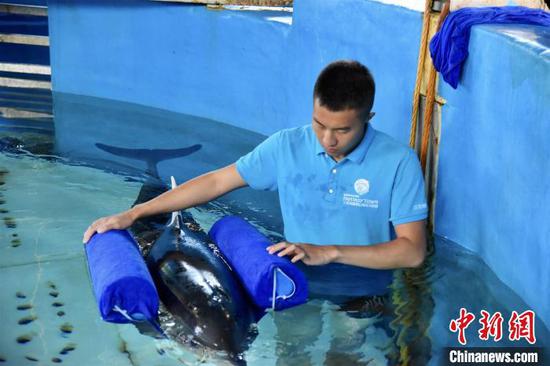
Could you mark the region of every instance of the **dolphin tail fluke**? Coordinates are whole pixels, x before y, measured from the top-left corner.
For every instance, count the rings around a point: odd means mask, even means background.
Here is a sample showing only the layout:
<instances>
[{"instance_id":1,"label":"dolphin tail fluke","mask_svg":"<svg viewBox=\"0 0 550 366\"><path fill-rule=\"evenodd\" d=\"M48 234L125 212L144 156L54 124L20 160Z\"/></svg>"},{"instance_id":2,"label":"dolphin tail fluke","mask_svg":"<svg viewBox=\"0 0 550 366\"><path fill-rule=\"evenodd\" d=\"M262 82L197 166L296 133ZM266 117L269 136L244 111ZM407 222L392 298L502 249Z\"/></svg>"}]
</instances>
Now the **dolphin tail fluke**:
<instances>
[{"instance_id":1,"label":"dolphin tail fluke","mask_svg":"<svg viewBox=\"0 0 550 366\"><path fill-rule=\"evenodd\" d=\"M175 149L137 149L117 147L100 143L95 143L96 147L104 151L117 156L138 160L145 161L147 164L148 173L158 177L157 164L162 161L187 156L201 149L203 145L197 144L183 148Z\"/></svg>"}]
</instances>

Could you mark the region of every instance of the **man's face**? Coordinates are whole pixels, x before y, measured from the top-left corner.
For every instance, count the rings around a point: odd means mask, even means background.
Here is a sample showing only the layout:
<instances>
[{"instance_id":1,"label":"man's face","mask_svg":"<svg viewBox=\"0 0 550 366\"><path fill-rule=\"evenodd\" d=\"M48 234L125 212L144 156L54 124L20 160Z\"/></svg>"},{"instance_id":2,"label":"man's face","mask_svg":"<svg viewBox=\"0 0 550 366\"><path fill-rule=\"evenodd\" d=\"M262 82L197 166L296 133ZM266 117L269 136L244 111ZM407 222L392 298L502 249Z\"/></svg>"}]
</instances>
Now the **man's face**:
<instances>
[{"instance_id":1,"label":"man's face","mask_svg":"<svg viewBox=\"0 0 550 366\"><path fill-rule=\"evenodd\" d=\"M360 111L353 109L349 109L341 111L331 111L318 103L319 101L316 97L314 105L312 126L318 140L327 154L331 156L336 161L340 161L358 145L362 139L366 125L367 119Z\"/></svg>"}]
</instances>

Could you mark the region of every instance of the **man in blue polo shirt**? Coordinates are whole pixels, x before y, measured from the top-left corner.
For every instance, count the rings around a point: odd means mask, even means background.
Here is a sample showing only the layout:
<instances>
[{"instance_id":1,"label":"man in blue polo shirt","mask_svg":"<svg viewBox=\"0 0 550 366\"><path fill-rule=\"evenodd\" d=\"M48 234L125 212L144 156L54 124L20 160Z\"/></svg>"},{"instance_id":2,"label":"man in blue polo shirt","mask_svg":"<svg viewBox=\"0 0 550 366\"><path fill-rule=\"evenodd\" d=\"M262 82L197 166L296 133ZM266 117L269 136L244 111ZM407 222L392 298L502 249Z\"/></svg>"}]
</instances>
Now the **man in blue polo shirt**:
<instances>
[{"instance_id":1,"label":"man in blue polo shirt","mask_svg":"<svg viewBox=\"0 0 550 366\"><path fill-rule=\"evenodd\" d=\"M135 220L148 216L180 210L207 202L235 189L248 185L255 189L278 190L283 217L285 240L268 248L271 253L290 257L293 262L302 261L308 265L321 265L333 262L374 269L388 269L419 266L423 261L426 249L425 220L427 213L422 173L416 156L412 150L373 128L369 125L375 90L374 80L366 67L355 61L337 61L327 66L320 74L314 88L313 119L311 125L280 131L270 137L236 163L193 179L168 192L119 214L96 220L85 233L82 241L87 242L93 233L129 227Z\"/></svg>"},{"instance_id":2,"label":"man in blue polo shirt","mask_svg":"<svg viewBox=\"0 0 550 366\"><path fill-rule=\"evenodd\" d=\"M311 125L281 131L271 136L250 153L237 161L236 166L239 174L248 185L257 189L278 190L283 218L286 241L272 246L270 252L291 256L293 261L301 260L307 264L316 265L334 262L379 269L417 266L423 261L425 253L425 221L427 210L422 173L416 156L412 150L373 128L368 123L373 116L371 112L374 96L374 81L368 69L356 62L343 61L331 64L322 71L315 85L313 119Z\"/></svg>"}]
</instances>

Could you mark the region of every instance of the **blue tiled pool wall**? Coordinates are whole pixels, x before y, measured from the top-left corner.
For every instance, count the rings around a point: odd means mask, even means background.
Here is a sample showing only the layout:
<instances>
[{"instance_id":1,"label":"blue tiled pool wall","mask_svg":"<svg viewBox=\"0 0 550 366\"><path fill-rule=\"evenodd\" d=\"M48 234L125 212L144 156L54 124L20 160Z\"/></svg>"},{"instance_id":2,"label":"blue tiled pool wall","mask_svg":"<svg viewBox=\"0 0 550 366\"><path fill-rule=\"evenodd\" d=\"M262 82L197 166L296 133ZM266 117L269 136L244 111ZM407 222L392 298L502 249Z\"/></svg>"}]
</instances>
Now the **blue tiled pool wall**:
<instances>
[{"instance_id":1,"label":"blue tiled pool wall","mask_svg":"<svg viewBox=\"0 0 550 366\"><path fill-rule=\"evenodd\" d=\"M404 142L408 140L411 105L421 27L421 13L371 1L348 0L321 2L310 0L295 1L294 12L238 12L187 5L128 2L123 7L113 2L85 0L76 4L63 0L51 0L49 6L53 89L58 95L75 94L122 101L198 116L196 130L202 130L200 119L217 121L258 133L256 140L279 129L308 123L311 115L313 82L321 68L334 59L355 58L368 65L375 75L377 86L375 127ZM454 90L442 84L439 92L447 101L442 110L442 123L435 232L477 252L504 282L518 292L546 323L550 324L549 256L548 201L548 145L543 140L550 121L548 53L520 41L534 36L543 50L548 48L548 34L540 30L530 31L513 39L505 29L484 26L473 29L468 60L458 89ZM100 118L90 122L83 133L77 119L63 118L63 111L56 109L56 143L61 153L99 154L92 144L110 136L113 145L118 138ZM127 146L155 148L164 145L180 148L177 131L181 126L177 119L147 133L128 131ZM159 169L163 178L172 173L179 163L175 161ZM233 144L213 128L211 141ZM241 150L229 148L223 159L233 160ZM180 178L187 178L190 171L180 173ZM282 17L286 22L275 21L273 17Z\"/></svg>"}]
</instances>

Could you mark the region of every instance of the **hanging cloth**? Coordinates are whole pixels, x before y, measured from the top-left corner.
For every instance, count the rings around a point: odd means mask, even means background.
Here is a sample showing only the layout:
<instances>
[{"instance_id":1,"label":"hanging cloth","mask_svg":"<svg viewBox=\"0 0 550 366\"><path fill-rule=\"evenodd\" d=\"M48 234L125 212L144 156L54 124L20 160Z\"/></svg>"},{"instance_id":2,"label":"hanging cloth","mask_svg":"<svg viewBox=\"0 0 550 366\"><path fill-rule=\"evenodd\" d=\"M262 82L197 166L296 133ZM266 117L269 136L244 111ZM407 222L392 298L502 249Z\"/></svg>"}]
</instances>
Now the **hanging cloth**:
<instances>
[{"instance_id":1,"label":"hanging cloth","mask_svg":"<svg viewBox=\"0 0 550 366\"><path fill-rule=\"evenodd\" d=\"M550 26L550 13L539 9L532 9L524 7L510 7L464 8L460 9L449 14L445 20L439 32L436 33L432 39L429 46L432 59L435 67L442 75L444 80L454 88L457 88L463 64L468 55L468 48L471 26L481 24L504 24L515 23L546 26Z\"/></svg>"}]
</instances>

